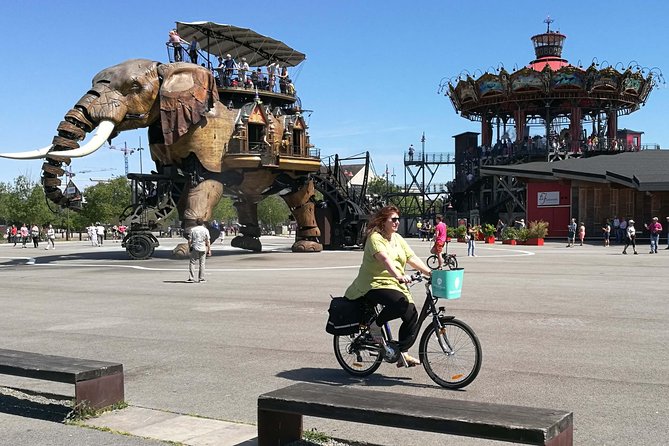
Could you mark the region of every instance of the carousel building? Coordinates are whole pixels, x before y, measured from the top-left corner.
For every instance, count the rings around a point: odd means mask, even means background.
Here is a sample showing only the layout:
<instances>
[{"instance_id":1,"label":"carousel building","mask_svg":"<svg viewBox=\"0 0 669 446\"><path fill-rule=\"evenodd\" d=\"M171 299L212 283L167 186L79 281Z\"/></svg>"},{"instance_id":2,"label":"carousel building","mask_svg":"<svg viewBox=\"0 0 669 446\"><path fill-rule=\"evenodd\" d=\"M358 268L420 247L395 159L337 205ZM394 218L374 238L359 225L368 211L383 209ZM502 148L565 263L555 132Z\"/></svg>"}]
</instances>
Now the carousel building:
<instances>
[{"instance_id":1,"label":"carousel building","mask_svg":"<svg viewBox=\"0 0 669 446\"><path fill-rule=\"evenodd\" d=\"M663 151L651 156L639 155L649 149L660 149L657 144L642 144L642 132L618 128L618 118L639 110L646 102L651 91L663 77L657 68L650 69L633 64L612 66L594 61L588 68L571 64L561 56L566 35L550 29L551 20L547 18L547 32L531 37L536 58L523 68L508 73L503 67L476 77L466 72L441 84L441 88L450 99L457 113L467 119L481 123L480 133L468 132L455 136L455 177L450 190L453 205L459 213L475 221L495 223L499 217L506 222L520 218L549 220L551 236L559 236L571 217L586 221L590 230L599 229L602 219L628 213L669 212L667 200L658 195L655 200L637 199L630 203L635 192L614 193L594 192L605 185L612 189L631 188L646 195L648 184L642 186L629 181L613 181L617 172L624 172L623 178L634 178L633 168L646 168L645 162L661 162L665 157ZM546 191L560 194L559 209L553 215L546 211L546 202L539 213L535 195ZM583 164L584 175L562 175L558 166L566 163L578 173ZM590 178L587 173L596 171L596 187L585 186ZM606 161L588 160L598 155L616 155ZM550 191L538 186L537 180L543 181ZM611 163L621 163L618 169L611 167ZM595 206L599 211L591 211L589 206Z\"/></svg>"}]
</instances>

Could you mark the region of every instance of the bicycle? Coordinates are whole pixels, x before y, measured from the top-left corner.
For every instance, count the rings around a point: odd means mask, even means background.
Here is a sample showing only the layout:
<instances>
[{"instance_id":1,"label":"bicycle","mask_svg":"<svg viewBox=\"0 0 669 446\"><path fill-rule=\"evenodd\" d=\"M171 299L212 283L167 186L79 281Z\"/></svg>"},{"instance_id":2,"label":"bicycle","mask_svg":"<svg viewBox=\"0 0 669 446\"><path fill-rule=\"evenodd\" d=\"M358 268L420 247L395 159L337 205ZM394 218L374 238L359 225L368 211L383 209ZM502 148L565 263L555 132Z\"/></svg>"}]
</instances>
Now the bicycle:
<instances>
[{"instance_id":1,"label":"bicycle","mask_svg":"<svg viewBox=\"0 0 669 446\"><path fill-rule=\"evenodd\" d=\"M446 314L444 307L436 307L437 298L433 297L431 290L431 279L426 278L426 298L420 313L418 321L419 331L428 316L432 316L432 321L423 332L419 344L419 358L428 376L440 386L450 389L461 389L474 381L480 371L482 360L482 352L480 343L474 331L468 325L452 316ZM383 342L375 341L368 329L375 321L382 307L365 304L365 308L363 319L358 332L350 335L335 335L333 341L335 357L342 368L352 376L361 377L369 376L379 368L383 361L394 363L401 361L407 365L399 350L397 342L393 340L388 322L382 326ZM410 278L416 282L425 280L421 273L417 273Z\"/></svg>"},{"instance_id":2,"label":"bicycle","mask_svg":"<svg viewBox=\"0 0 669 446\"><path fill-rule=\"evenodd\" d=\"M448 242L445 245L445 250L442 254L443 264L452 270L458 268L458 262L455 254L448 254ZM439 268L439 264L437 254L433 254L426 259L426 265L432 270L436 270Z\"/></svg>"}]
</instances>

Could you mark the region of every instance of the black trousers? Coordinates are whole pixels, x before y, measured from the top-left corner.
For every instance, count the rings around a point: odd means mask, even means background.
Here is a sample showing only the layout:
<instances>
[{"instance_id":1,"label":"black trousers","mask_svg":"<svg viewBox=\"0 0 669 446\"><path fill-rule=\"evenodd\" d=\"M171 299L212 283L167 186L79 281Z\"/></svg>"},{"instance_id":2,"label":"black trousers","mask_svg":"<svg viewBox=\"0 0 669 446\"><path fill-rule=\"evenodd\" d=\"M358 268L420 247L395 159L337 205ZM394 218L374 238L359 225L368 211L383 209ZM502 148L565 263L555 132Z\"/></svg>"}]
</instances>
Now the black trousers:
<instances>
[{"instance_id":1,"label":"black trousers","mask_svg":"<svg viewBox=\"0 0 669 446\"><path fill-rule=\"evenodd\" d=\"M634 251L636 251L636 247L635 238L632 238L626 237L625 240L624 252L626 252L627 248L631 245L632 245Z\"/></svg>"},{"instance_id":2,"label":"black trousers","mask_svg":"<svg viewBox=\"0 0 669 446\"><path fill-rule=\"evenodd\" d=\"M399 347L402 352L406 352L414 344L419 330L418 323L418 314L414 304L408 302L404 294L396 290L388 289L372 289L363 297L369 302L373 304L379 304L384 307L376 320L377 325L381 326L387 322L399 318L402 320L398 337Z\"/></svg>"}]
</instances>

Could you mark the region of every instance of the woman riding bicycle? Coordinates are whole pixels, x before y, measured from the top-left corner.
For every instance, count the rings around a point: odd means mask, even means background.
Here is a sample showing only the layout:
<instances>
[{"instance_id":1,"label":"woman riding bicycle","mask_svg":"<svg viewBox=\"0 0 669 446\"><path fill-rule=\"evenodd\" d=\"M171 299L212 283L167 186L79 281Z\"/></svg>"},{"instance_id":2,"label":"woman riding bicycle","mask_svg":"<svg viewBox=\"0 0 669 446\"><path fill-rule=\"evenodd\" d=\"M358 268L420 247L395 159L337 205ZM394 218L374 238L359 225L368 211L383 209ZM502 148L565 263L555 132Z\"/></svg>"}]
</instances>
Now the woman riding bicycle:
<instances>
[{"instance_id":1,"label":"woman riding bicycle","mask_svg":"<svg viewBox=\"0 0 669 446\"><path fill-rule=\"evenodd\" d=\"M374 305L381 304L383 308L370 330L375 339L382 339L381 328L386 322L398 318L403 319L399 332L399 348L407 365L412 366L419 365L420 361L406 353L415 341L419 327L417 311L407 284L413 280L405 272L405 265L408 264L427 276L431 274L430 269L419 259L401 236L397 232L399 225L399 209L394 206L386 206L374 214L369 221L362 262L357 277L345 292L346 298L353 300L361 298ZM403 364L400 360L398 367Z\"/></svg>"}]
</instances>

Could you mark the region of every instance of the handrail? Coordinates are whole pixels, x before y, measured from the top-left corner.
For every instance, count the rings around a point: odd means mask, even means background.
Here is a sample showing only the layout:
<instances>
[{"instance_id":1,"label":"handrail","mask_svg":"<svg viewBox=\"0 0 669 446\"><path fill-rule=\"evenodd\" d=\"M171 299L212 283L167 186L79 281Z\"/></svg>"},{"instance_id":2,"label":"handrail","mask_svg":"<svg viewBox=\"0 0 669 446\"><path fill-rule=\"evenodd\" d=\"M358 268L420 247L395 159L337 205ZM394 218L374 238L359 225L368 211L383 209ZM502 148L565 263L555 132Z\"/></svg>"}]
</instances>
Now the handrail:
<instances>
[{"instance_id":1,"label":"handrail","mask_svg":"<svg viewBox=\"0 0 669 446\"><path fill-rule=\"evenodd\" d=\"M218 87L249 88L257 88L261 90L274 92L296 97L296 90L291 78L287 73L284 77L279 72L268 73L266 66L263 73L262 67L249 67L249 70L241 70L239 64L235 61L233 68L226 68L223 66L213 67L208 58L209 54L199 49L197 58L202 57L207 63L206 67L210 70L216 79ZM187 43L182 43L166 42L167 55L169 62L181 62L198 63L192 60L189 53L191 45Z\"/></svg>"}]
</instances>

